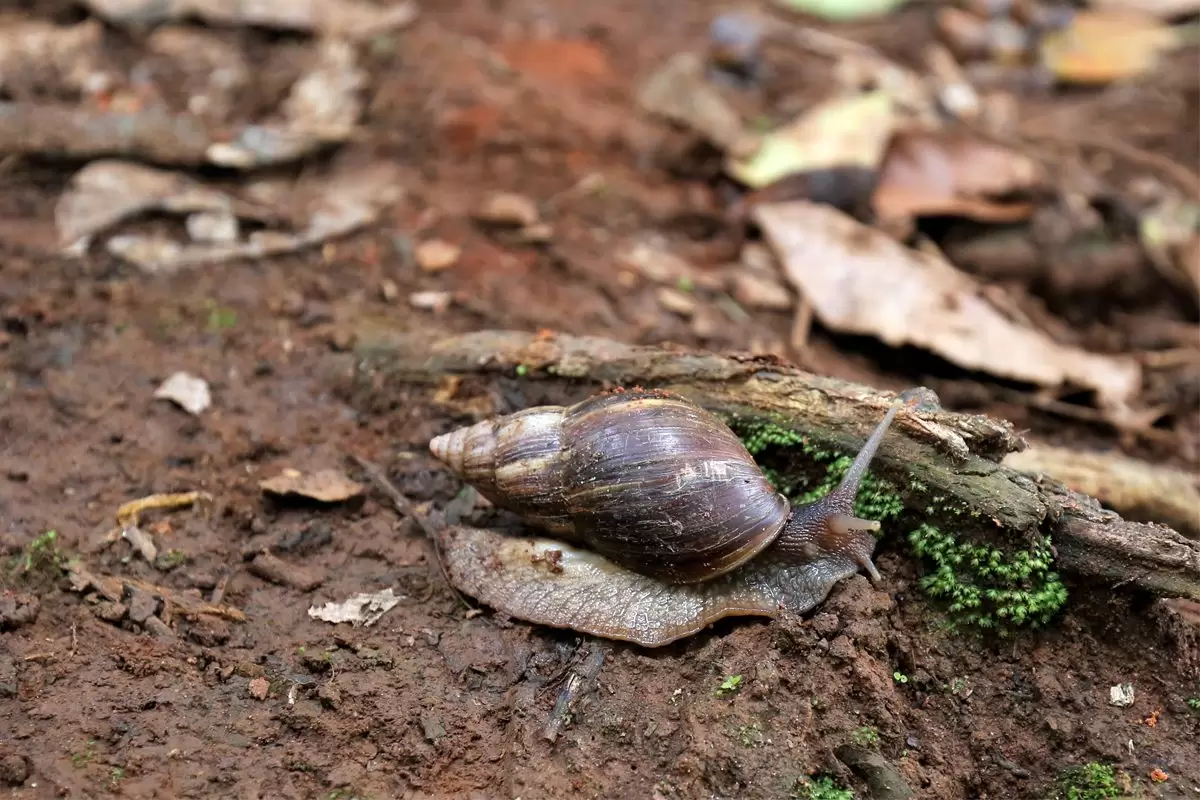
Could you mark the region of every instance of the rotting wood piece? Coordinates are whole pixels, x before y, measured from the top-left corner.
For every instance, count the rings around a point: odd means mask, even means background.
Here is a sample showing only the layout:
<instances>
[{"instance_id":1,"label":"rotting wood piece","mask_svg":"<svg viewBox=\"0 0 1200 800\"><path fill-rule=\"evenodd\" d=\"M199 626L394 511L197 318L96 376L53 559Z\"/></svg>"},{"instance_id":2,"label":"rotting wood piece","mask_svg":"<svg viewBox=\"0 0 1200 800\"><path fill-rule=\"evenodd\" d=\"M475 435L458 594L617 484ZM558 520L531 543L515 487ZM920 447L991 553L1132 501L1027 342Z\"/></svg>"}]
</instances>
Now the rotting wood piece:
<instances>
[{"instance_id":1,"label":"rotting wood piece","mask_svg":"<svg viewBox=\"0 0 1200 800\"><path fill-rule=\"evenodd\" d=\"M407 332L366 321L356 330L355 381L364 391L377 392L408 384L435 384L451 374L513 378L519 371L524 381L601 387L638 385L673 391L715 412L788 428L824 446L851 452L871 430L895 397L862 385L814 375L767 358L732 357L693 351L629 345L607 339L504 331L484 331L454 336ZM1049 534L1064 570L1117 585L1134 585L1160 595L1200 598L1200 544L1165 526L1131 522L1103 509L1096 500L1049 479L1037 480L999 463L1006 455L1026 447L1010 423L982 415L967 415L925 406L899 417L877 455L873 471L902 487L900 493L908 508L923 508L931 495L979 514L979 530L957 525L956 536L1002 537L1025 542L1038 532Z\"/></svg>"}]
</instances>

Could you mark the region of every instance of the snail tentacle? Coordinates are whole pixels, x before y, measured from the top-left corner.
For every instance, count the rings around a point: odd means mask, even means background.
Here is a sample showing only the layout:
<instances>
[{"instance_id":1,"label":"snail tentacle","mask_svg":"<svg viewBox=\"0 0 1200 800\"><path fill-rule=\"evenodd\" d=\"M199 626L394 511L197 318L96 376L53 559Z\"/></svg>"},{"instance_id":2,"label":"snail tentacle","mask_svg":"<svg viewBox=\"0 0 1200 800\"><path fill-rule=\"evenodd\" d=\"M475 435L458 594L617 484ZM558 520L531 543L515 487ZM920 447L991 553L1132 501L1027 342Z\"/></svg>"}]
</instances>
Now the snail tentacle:
<instances>
[{"instance_id":1,"label":"snail tentacle","mask_svg":"<svg viewBox=\"0 0 1200 800\"><path fill-rule=\"evenodd\" d=\"M876 541L872 534L882 528L878 521L861 519L852 514L857 492L885 435L902 406L894 404L859 451L843 479L837 487L819 500L795 509L778 541L780 548L804 560L847 558L868 574L873 582L880 583L882 579L872 559Z\"/></svg>"}]
</instances>

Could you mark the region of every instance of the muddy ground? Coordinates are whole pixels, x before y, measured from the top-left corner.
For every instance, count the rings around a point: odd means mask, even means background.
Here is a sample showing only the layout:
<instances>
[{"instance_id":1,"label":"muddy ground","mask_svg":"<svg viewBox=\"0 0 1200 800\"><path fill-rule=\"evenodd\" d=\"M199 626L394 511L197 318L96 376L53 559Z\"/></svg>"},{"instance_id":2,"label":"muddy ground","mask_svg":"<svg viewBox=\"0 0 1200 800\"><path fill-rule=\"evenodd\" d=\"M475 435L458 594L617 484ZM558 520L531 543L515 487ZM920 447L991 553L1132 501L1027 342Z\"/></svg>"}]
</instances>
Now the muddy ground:
<instances>
[{"instance_id":1,"label":"muddy ground","mask_svg":"<svg viewBox=\"0 0 1200 800\"><path fill-rule=\"evenodd\" d=\"M604 643L604 663L552 743L543 734L566 676L601 644L467 609L445 585L424 535L377 494L329 507L283 503L264 497L257 483L287 468L355 470L346 453L377 461L415 502L448 503L460 486L422 455L429 437L454 425L422 389L404 398L368 398L344 391L339 370L355 319L382 316L403 327L549 329L746 351L786 340L791 315L776 312L699 337L687 320L656 305L653 288L623 286L610 258L614 238L652 229L708 244L720 200L702 174L668 175L631 125L634 83L675 51L701 47L715 3L553 4L462 2L426 4L420 22L367 48L371 102L354 153L401 167L406 198L367 231L298 255L150 277L102 253L75 260L54 254L53 204L77 166L29 158L5 161L0 194L0 513L8 626L0 641L0 783L11 798L74 797L389 798L809 798L811 775L870 796L833 752L848 741L878 748L922 799L1046 797L1063 769L1094 762L1114 765L1141 797L1200 797L1200 713L1188 707L1200 685L1149 612L1149 599L1116 587L1069 582L1070 607L1049 629L995 642L945 631L918 589L919 564L884 540L879 589L860 576L841 585L807 621L730 623L658 651ZM1077 124L1094 126L1183 163L1196 164L1197 84L1167 70L1108 111L1084 104ZM1154 437L1122 439L1107 426L1040 413L967 375L946 403L988 411L1066 443L1109 446L1194 469L1196 421L1182 414ZM804 361L813 369L891 389L954 374L952 369L817 328ZM467 212L497 188L536 200L554 225L554 247L507 242L472 224ZM244 112L272 106L295 75L306 39L240 29L218 34L263 62ZM151 564L123 541L105 541L120 504L155 492L207 491L214 503L144 517L163 553ZM184 604L220 603L245 617L171 612L144 589L113 600L73 588L58 566L73 558L94 574L169 588ZM334 626L308 617L310 605L389 587L403 599L373 627ZM845 33L914 63L931 23L919 8ZM206 378L214 406L198 417L151 395L177 369ZM454 268L431 275L414 264L411 244L419 234L459 242L464 252ZM1087 297L1078 314L1103 330L1124 300L1103 286ZM265 548L313 579L271 580L246 567ZM443 314L410 309L405 299L416 290L457 291L460 301ZM16 13L65 23L83 16L70 3L17 3ZM487 54L502 53L534 88L513 92ZM1036 116L1068 101L1032 93L1023 111ZM1130 682L1137 691L1131 707L1112 706L1109 687ZM134 58L138 37L110 29L110 47ZM608 191L576 191L592 175L603 175ZM791 75L820 83L820 60Z\"/></svg>"}]
</instances>

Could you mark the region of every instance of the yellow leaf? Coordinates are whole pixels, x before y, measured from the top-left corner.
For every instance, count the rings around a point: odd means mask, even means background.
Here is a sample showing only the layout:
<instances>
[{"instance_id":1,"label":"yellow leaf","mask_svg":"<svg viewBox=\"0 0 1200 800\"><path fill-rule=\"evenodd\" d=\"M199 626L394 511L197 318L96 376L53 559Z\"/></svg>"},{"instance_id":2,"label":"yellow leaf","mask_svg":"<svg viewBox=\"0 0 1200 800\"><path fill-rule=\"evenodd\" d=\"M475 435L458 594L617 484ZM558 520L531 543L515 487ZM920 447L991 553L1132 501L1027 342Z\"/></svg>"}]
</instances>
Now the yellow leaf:
<instances>
[{"instance_id":1,"label":"yellow leaf","mask_svg":"<svg viewBox=\"0 0 1200 800\"><path fill-rule=\"evenodd\" d=\"M848 98L840 98L826 102L810 110L789 124L765 135L760 148L751 156L742 160L733 155L727 159L726 170L733 177L752 188L761 188L789 175L820 169L839 167L861 167L873 170L878 166L894 125L893 103L890 96L881 90Z\"/></svg>"},{"instance_id":2,"label":"yellow leaf","mask_svg":"<svg viewBox=\"0 0 1200 800\"><path fill-rule=\"evenodd\" d=\"M1180 42L1177 31L1153 15L1132 10L1080 11L1066 27L1046 35L1041 44L1041 61L1058 79L1068 83L1089 84L1104 84L1149 73L1158 65L1162 55Z\"/></svg>"}]
</instances>

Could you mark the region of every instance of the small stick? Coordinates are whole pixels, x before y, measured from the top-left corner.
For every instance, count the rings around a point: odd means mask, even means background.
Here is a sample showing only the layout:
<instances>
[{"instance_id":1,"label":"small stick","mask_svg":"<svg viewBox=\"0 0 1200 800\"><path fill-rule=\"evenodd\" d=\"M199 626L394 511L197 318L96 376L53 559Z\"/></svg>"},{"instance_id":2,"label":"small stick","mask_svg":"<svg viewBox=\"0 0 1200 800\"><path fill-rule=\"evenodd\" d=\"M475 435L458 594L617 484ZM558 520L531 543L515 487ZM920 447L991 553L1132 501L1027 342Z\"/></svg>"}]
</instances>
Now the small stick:
<instances>
[{"instance_id":1,"label":"small stick","mask_svg":"<svg viewBox=\"0 0 1200 800\"><path fill-rule=\"evenodd\" d=\"M350 454L350 458L365 472L373 485L390 499L396 511L402 515L413 519L431 541L440 571L448 587L461 604L469 610L476 609L452 583L445 565L439 537L442 526L434 523L425 515L417 512L410 500L396 488L379 466L354 454Z\"/></svg>"},{"instance_id":2,"label":"small stick","mask_svg":"<svg viewBox=\"0 0 1200 800\"><path fill-rule=\"evenodd\" d=\"M313 574L302 568L284 561L268 551L265 550L256 554L247 566L248 571L258 577L274 583L291 587L304 592L310 591L323 584L323 578Z\"/></svg>"},{"instance_id":3,"label":"small stick","mask_svg":"<svg viewBox=\"0 0 1200 800\"><path fill-rule=\"evenodd\" d=\"M580 694L590 689L599 673L606 655L606 649L593 642L591 654L583 663L572 669L557 697L555 705L543 732L543 738L551 742L555 742L562 726L566 721L573 703Z\"/></svg>"}]
</instances>

